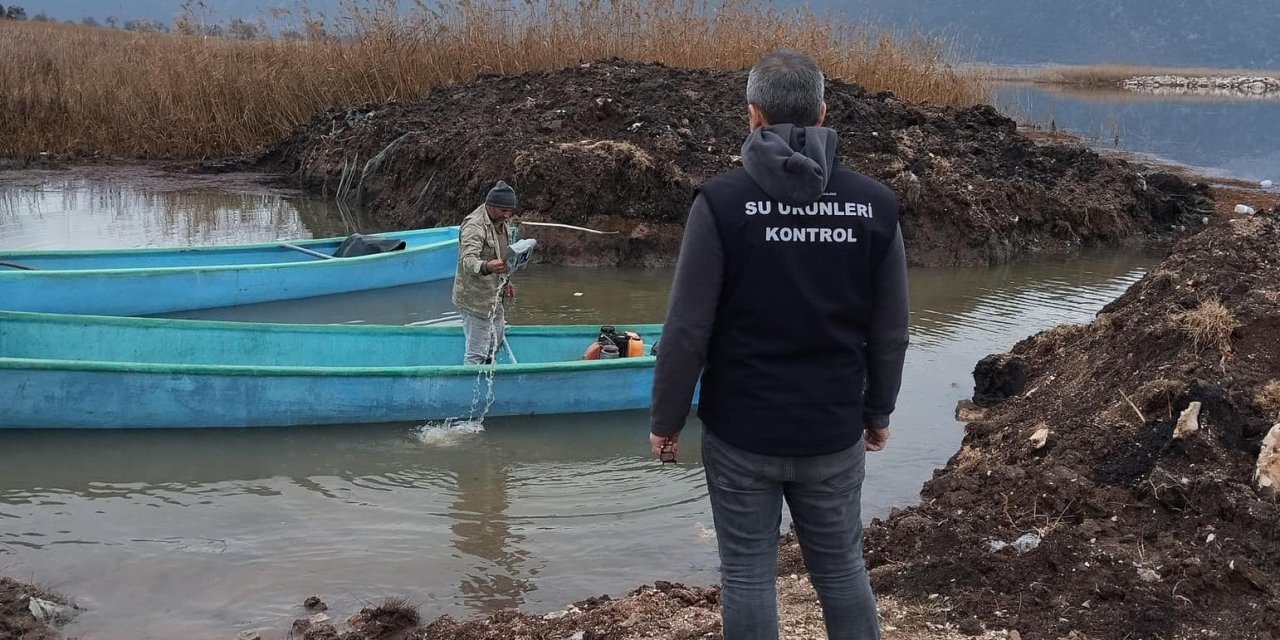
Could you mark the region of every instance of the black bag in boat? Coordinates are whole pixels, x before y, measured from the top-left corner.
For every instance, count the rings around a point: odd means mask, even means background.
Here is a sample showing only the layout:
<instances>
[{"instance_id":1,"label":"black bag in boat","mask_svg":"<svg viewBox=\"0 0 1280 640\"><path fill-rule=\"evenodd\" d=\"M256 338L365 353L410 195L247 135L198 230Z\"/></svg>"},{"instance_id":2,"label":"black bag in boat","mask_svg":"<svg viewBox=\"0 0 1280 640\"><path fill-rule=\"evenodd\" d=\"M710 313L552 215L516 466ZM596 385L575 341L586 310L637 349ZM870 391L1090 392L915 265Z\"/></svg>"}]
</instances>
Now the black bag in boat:
<instances>
[{"instance_id":1,"label":"black bag in boat","mask_svg":"<svg viewBox=\"0 0 1280 640\"><path fill-rule=\"evenodd\" d=\"M393 238L386 238L361 234L356 233L347 237L334 252L334 257L354 257L403 250L407 246L404 240Z\"/></svg>"}]
</instances>

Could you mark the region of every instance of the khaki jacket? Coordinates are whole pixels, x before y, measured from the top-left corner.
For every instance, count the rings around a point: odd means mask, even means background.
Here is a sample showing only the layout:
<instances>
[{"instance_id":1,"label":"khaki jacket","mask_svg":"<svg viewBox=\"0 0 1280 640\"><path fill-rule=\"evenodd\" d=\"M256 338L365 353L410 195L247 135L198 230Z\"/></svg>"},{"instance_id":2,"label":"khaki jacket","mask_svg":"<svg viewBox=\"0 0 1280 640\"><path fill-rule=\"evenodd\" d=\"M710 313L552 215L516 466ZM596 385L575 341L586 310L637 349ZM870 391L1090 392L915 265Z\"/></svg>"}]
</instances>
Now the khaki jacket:
<instances>
[{"instance_id":1,"label":"khaki jacket","mask_svg":"<svg viewBox=\"0 0 1280 640\"><path fill-rule=\"evenodd\" d=\"M510 243L510 232L506 223L493 224L488 217L486 208L483 204L464 218L459 231L459 259L452 294L453 304L462 311L484 318L490 317L495 312L495 304L500 304L499 293L502 282L499 274L481 275L481 268L487 261L504 258Z\"/></svg>"}]
</instances>

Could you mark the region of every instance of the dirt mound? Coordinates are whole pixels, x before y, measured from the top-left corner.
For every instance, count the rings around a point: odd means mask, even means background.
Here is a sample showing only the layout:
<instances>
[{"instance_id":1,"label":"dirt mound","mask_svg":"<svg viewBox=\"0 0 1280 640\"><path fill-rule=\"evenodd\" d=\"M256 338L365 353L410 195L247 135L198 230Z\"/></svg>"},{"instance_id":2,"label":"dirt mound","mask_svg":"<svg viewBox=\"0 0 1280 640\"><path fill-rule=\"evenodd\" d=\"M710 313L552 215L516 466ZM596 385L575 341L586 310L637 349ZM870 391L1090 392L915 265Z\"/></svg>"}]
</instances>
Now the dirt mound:
<instances>
[{"instance_id":1,"label":"dirt mound","mask_svg":"<svg viewBox=\"0 0 1280 640\"><path fill-rule=\"evenodd\" d=\"M257 169L289 173L308 188L358 204L377 230L454 223L478 204L493 181L503 178L518 188L526 219L585 225L622 232L610 237L538 230L544 259L569 264L655 264L673 262L694 187L736 164L746 128L743 94L747 74L605 61L552 72L484 77L467 84L436 88L420 102L378 104L320 114L287 139L250 161ZM1198 227L1213 208L1205 189L1166 173L1141 174L1138 167L1118 159L1104 159L1076 142L1032 141L992 107L961 109L906 104L888 93L872 95L853 85L833 80L828 86L829 126L839 131L844 162L892 186L901 198L908 253L916 265L948 265L999 262L1032 252L1063 250L1083 244L1111 244ZM238 168L243 163L222 163L212 169Z\"/></svg>"},{"instance_id":2,"label":"dirt mound","mask_svg":"<svg viewBox=\"0 0 1280 640\"><path fill-rule=\"evenodd\" d=\"M1165 260L1088 325L1057 327L1021 342L1000 362L1020 361L1025 368L1025 391L992 407L968 425L962 449L924 488L922 505L901 511L868 529L869 562L879 591L905 598L937 594L953 602L952 618L1021 631L1023 638L1060 638L1072 632L1095 638L1280 638L1280 505L1275 491L1258 488L1265 467L1280 481L1280 429L1268 441L1272 457L1261 456L1264 438L1280 420L1280 220L1258 217L1225 222L1177 244ZM987 366L976 372L979 391L1007 378L1007 367Z\"/></svg>"}]
</instances>

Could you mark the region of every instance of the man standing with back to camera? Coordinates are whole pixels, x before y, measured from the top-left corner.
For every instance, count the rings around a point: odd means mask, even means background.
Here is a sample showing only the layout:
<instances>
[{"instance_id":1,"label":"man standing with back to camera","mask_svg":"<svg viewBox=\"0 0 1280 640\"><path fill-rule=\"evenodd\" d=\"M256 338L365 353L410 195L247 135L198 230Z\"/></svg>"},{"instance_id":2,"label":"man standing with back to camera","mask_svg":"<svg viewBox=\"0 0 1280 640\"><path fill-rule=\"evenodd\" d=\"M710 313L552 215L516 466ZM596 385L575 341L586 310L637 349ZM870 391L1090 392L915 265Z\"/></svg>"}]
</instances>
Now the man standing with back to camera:
<instances>
[{"instance_id":1,"label":"man standing with back to camera","mask_svg":"<svg viewBox=\"0 0 1280 640\"><path fill-rule=\"evenodd\" d=\"M687 222L656 367L653 393L651 445L661 460L673 460L700 375L699 416L704 425L702 453L721 561L724 640L777 639L776 562L783 500L789 506L807 569L821 602L829 639L879 639L876 605L862 556L861 490L866 452L885 449L909 337L906 263L895 195L886 187L837 163L837 132L823 126L827 111L823 74L811 57L792 50L766 54L750 72L746 93L751 132L742 149L743 167L713 178L699 189Z\"/></svg>"}]
</instances>

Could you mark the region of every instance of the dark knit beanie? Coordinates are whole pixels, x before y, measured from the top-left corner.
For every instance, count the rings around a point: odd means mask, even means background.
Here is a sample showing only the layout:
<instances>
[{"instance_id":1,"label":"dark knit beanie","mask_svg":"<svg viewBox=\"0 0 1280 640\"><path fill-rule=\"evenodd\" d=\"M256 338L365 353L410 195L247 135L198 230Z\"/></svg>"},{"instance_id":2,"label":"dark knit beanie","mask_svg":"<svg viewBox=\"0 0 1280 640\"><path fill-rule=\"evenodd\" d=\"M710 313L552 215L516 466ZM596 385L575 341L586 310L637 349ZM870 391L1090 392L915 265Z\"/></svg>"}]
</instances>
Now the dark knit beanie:
<instances>
[{"instance_id":1,"label":"dark knit beanie","mask_svg":"<svg viewBox=\"0 0 1280 640\"><path fill-rule=\"evenodd\" d=\"M514 189L505 182L500 180L487 194L486 203L493 206L506 209L515 209L517 205L517 198Z\"/></svg>"}]
</instances>

